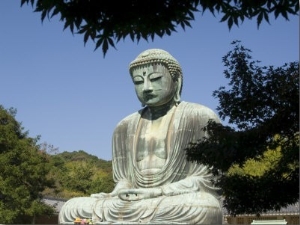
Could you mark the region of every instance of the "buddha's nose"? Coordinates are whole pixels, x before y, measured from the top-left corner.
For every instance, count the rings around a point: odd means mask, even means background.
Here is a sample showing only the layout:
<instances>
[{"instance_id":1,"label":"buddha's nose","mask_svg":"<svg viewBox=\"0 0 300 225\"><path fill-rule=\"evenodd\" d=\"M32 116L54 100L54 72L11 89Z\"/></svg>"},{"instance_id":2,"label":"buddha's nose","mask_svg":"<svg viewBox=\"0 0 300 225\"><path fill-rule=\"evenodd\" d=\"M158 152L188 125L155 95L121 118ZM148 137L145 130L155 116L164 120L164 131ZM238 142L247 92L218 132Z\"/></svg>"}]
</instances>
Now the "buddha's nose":
<instances>
[{"instance_id":1,"label":"buddha's nose","mask_svg":"<svg viewBox=\"0 0 300 225\"><path fill-rule=\"evenodd\" d=\"M151 92L153 89L152 85L150 81L145 80L144 82L143 91L144 92Z\"/></svg>"}]
</instances>

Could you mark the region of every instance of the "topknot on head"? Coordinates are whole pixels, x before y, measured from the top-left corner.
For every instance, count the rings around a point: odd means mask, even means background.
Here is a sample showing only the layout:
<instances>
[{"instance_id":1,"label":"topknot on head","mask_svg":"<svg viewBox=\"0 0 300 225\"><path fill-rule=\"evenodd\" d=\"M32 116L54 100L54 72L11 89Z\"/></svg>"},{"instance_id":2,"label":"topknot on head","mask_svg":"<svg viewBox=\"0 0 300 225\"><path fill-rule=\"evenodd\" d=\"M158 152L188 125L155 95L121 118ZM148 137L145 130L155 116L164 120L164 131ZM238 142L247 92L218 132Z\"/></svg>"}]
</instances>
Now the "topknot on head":
<instances>
[{"instance_id":1,"label":"topknot on head","mask_svg":"<svg viewBox=\"0 0 300 225\"><path fill-rule=\"evenodd\" d=\"M177 79L182 77L182 71L180 65L176 59L170 54L166 51L161 49L149 49L144 51L137 56L135 60L134 60L130 63L129 68L130 74L132 74L132 72L133 68L147 64L158 63L164 64L166 66L170 73L173 78L173 79L177 80Z\"/></svg>"}]
</instances>

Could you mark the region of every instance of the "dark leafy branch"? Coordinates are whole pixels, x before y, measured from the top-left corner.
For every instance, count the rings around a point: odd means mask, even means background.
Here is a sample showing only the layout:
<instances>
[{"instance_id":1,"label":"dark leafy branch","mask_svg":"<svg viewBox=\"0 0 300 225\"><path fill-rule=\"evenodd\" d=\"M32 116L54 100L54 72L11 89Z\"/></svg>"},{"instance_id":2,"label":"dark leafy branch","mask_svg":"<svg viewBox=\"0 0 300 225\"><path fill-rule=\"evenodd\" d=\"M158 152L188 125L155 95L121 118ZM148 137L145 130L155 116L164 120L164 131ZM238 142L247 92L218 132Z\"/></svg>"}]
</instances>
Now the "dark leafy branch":
<instances>
[{"instance_id":1,"label":"dark leafy branch","mask_svg":"<svg viewBox=\"0 0 300 225\"><path fill-rule=\"evenodd\" d=\"M275 18L281 16L288 20L290 15L297 15L299 10L299 4L297 0L288 1L286 0L261 0L257 1L245 0L140 0L107 1L91 0L21 0L21 7L25 4L31 4L35 12L41 13L41 20L43 21L47 18L51 18L55 16L59 16L61 21L64 22L64 29L69 28L72 33L78 33L84 35L84 44L90 39L95 42L95 50L101 47L105 57L105 55L110 46L115 48L115 44L121 40L130 37L132 41L149 40L154 40L155 36L162 37L176 32L178 26L184 29L191 26L190 22L195 20L195 13L209 11L214 15L217 13L222 15L221 22L226 22L230 30L233 25L239 26L245 19L256 18L258 28L264 20L269 23L269 15L274 14Z\"/></svg>"}]
</instances>

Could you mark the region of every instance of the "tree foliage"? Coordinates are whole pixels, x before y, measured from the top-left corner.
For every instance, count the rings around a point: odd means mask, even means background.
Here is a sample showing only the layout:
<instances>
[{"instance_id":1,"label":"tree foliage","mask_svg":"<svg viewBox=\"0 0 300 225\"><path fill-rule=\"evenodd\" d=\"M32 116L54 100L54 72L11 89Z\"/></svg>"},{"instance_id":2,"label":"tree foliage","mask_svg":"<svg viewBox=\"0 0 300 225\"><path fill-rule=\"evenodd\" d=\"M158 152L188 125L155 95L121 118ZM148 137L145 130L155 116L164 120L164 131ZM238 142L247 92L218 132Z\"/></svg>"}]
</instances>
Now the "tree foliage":
<instances>
[{"instance_id":1,"label":"tree foliage","mask_svg":"<svg viewBox=\"0 0 300 225\"><path fill-rule=\"evenodd\" d=\"M188 159L214 167L213 172L220 175L216 184L222 188L225 200L224 205L231 214L254 213L258 214L270 210L278 210L282 207L295 203L299 198L299 62L291 62L277 68L273 66L259 66L259 61L253 61L249 49L245 48L239 41L232 42L235 48L223 57L224 66L228 69L224 70L225 77L229 79L228 88L222 87L212 93L214 97L219 99L218 113L223 120L227 120L232 126L225 126L211 122L204 128L210 136L190 145L186 150ZM268 166L267 161L262 161L268 151L278 152L280 148L280 153L277 157L268 155L273 157L272 166ZM251 164L259 167L256 171L259 175L248 172ZM236 172L231 172L234 166ZM259 174L257 170L262 170Z\"/></svg>"},{"instance_id":2,"label":"tree foliage","mask_svg":"<svg viewBox=\"0 0 300 225\"><path fill-rule=\"evenodd\" d=\"M46 176L50 169L49 159L45 153L39 150L39 146L36 144L38 139L28 137L28 132L24 131L22 126L15 118L16 110L12 109L6 109L0 105L0 217L2 223L31 223L34 217L36 216L48 214L49 215L53 213L54 209L46 205L42 201L42 191L47 187L53 187L53 181Z\"/></svg>"},{"instance_id":3,"label":"tree foliage","mask_svg":"<svg viewBox=\"0 0 300 225\"><path fill-rule=\"evenodd\" d=\"M67 198L89 195L93 193L104 192L111 192L114 186L112 175L112 167L111 162L99 159L95 156L90 155L83 151L58 153L58 149L46 143L37 144L39 137L33 138L29 137L27 131L25 131L20 122L15 119L16 112L15 108L7 109L0 105L0 212L1 222L7 224L24 224L34 222L34 218L43 215L51 215L56 211L53 207L46 205L43 201L44 196Z\"/></svg>"},{"instance_id":4,"label":"tree foliage","mask_svg":"<svg viewBox=\"0 0 300 225\"><path fill-rule=\"evenodd\" d=\"M90 39L95 42L95 50L101 46L105 56L109 46L115 47L115 43L129 36L133 42L134 41L154 39L155 36L171 35L180 26L184 29L187 27L191 27L190 22L195 19L195 13L208 11L214 15L218 13L222 15L221 22L227 22L229 29L234 25L239 25L246 19L256 18L258 28L263 20L269 23L269 15L274 14L275 18L281 16L288 20L288 15L297 15L299 10L299 4L298 0L261 0L257 1L247 0L146 0L132 0L114 1L108 0L104 1L94 0L21 0L21 7L26 3L30 4L34 7L34 11L41 13L41 20L55 16L59 16L61 21L64 22L64 29L69 28L72 33L77 32L83 35L85 44Z\"/></svg>"},{"instance_id":5,"label":"tree foliage","mask_svg":"<svg viewBox=\"0 0 300 225\"><path fill-rule=\"evenodd\" d=\"M44 191L43 194L48 196L55 197L66 198L66 199L79 196L88 196L91 194L102 192L108 193L112 191L114 187L114 182L112 178L112 166L111 161L106 161L80 150L81 151L65 152L59 153L51 156L51 170L49 174L50 177L55 180L56 184L56 188L49 188Z\"/></svg>"}]
</instances>

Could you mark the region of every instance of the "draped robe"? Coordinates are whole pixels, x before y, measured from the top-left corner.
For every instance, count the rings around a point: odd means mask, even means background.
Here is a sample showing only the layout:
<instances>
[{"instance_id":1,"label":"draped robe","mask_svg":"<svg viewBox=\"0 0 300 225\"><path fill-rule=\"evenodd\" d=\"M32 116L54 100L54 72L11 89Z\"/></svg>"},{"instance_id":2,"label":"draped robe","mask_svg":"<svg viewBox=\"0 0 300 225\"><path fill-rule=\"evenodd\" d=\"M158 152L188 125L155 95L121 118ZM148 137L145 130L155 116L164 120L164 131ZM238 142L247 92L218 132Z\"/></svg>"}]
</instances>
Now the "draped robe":
<instances>
[{"instance_id":1,"label":"draped robe","mask_svg":"<svg viewBox=\"0 0 300 225\"><path fill-rule=\"evenodd\" d=\"M76 217L85 218L92 218L94 223L139 223L210 224L222 224L222 211L216 189L211 182L214 178L209 169L205 166L187 161L184 150L190 142L194 142L206 135L203 128L211 118L219 123L219 119L213 111L206 107L195 103L181 102L173 111L169 121L166 135L165 146L167 154L166 161L161 170L154 174L145 174L140 172L136 157L139 150L137 148L141 130L141 121L143 117L145 109L130 115L121 121L117 126L114 132L112 145L113 153L112 160L114 180L118 186L125 188L161 188L163 194L157 197L135 201L126 201L122 200L117 196L112 197L108 194L101 194L88 197L82 197L70 199L63 207L58 218L60 223L72 223Z\"/></svg>"}]
</instances>

